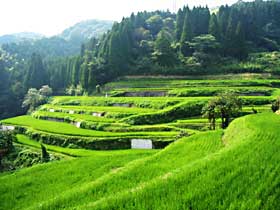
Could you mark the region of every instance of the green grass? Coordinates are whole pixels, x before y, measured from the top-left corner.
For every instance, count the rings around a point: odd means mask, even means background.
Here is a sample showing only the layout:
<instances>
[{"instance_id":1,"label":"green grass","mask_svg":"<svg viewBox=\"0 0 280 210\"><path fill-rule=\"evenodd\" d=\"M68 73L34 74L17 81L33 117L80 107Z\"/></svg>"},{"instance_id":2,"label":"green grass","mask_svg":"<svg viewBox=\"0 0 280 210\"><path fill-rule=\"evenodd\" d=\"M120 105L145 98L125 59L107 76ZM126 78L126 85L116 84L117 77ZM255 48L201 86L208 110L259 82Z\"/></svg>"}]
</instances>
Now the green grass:
<instances>
[{"instance_id":1,"label":"green grass","mask_svg":"<svg viewBox=\"0 0 280 210\"><path fill-rule=\"evenodd\" d=\"M115 104L129 104L139 108L161 109L170 106L177 104L185 99L176 98L156 97L107 97L109 98L103 97L98 97L78 96L74 97L68 96L59 96L53 98L52 105L67 105L74 106L72 105L87 106L112 106Z\"/></svg>"},{"instance_id":2,"label":"green grass","mask_svg":"<svg viewBox=\"0 0 280 210\"><path fill-rule=\"evenodd\" d=\"M72 114L60 112L53 112L41 111L37 111L32 114L33 117L38 118L44 117L48 118L62 119L66 119L72 121L84 121L97 122L110 123L114 122L114 120L109 118L101 117L96 117L91 115L83 114Z\"/></svg>"},{"instance_id":3,"label":"green grass","mask_svg":"<svg viewBox=\"0 0 280 210\"><path fill-rule=\"evenodd\" d=\"M260 95L267 96L271 96L274 92L276 89L268 87L255 87L251 86L249 87L210 87L182 88L175 89L168 91L168 95L173 96L181 97L192 96L215 96L225 91L225 90L234 92L239 95L252 95L252 96L256 95L256 96Z\"/></svg>"},{"instance_id":4,"label":"green grass","mask_svg":"<svg viewBox=\"0 0 280 210\"><path fill-rule=\"evenodd\" d=\"M155 111L154 109L143 108L133 107L128 107L130 108L125 107L121 107L105 106L57 106L48 104L41 107L41 110L46 111L50 111L48 110L53 109L57 111L66 112L70 113L68 112L71 110L79 112L91 113L96 112L115 113L126 113L133 114L141 112L143 113Z\"/></svg>"},{"instance_id":5,"label":"green grass","mask_svg":"<svg viewBox=\"0 0 280 210\"><path fill-rule=\"evenodd\" d=\"M152 136L156 137L159 136L168 136L172 137L177 135L177 132L135 132L117 133L109 132L97 131L93 130L81 129L69 124L65 123L55 122L43 120L39 120L31 117L32 116L19 116L21 117L17 117L8 119L2 121L3 123L21 126L32 128L39 131L47 132L56 134L60 134L72 136L96 137L131 137Z\"/></svg>"},{"instance_id":6,"label":"green grass","mask_svg":"<svg viewBox=\"0 0 280 210\"><path fill-rule=\"evenodd\" d=\"M254 109L258 112L272 112L271 105L265 105L261 106L246 106L242 108L242 111L245 112L251 112L252 114L252 109Z\"/></svg>"},{"instance_id":7,"label":"green grass","mask_svg":"<svg viewBox=\"0 0 280 210\"><path fill-rule=\"evenodd\" d=\"M153 154L157 152L159 150L139 150L141 149L135 150L118 150L108 151L110 150L102 151L91 150L81 149L75 149L67 148L51 145L44 144L48 151L59 153L70 156L77 157L101 156L118 155L124 155L137 154L141 155L142 154ZM41 149L41 143L31 139L27 136L18 134L16 137L17 142L24 145L30 146L36 148Z\"/></svg>"},{"instance_id":8,"label":"green grass","mask_svg":"<svg viewBox=\"0 0 280 210\"><path fill-rule=\"evenodd\" d=\"M67 148L45 144L46 150L74 157L67 160L40 165L34 167L0 175L0 210L13 209L72 209L104 209L108 210L117 209L142 210L151 209L155 210L208 209L280 209L279 199L280 195L279 155L280 143L280 116L271 113L271 103L280 93L280 81L269 79L252 79L250 75L243 79L212 79L198 80L151 78L125 79L105 85L108 91L166 91L177 96L193 96L191 97L97 97L80 96L76 97L62 96L54 97L50 103L42 106L32 115L37 117L63 119L67 121L81 121L90 123L86 126L95 130L77 128L69 123L62 123L36 119L29 116L24 116L8 119L1 122L28 128L28 134L36 140L38 136L47 143L72 147ZM251 115L234 120L226 130L200 132L195 130L207 130L208 120L201 117L200 107L220 91L233 89L240 95L252 94L256 96L241 96L243 103L242 115L252 113L252 108L263 114ZM162 141L175 139L182 130L194 135L177 140L161 151L155 150L133 150L99 151L73 148L90 148L92 141L104 144L112 139L114 144L120 139L143 138L158 139ZM18 143L40 150L40 143L24 135L17 135ZM92 117L92 112L106 112L105 117ZM132 105L132 107L116 107L115 103ZM69 110L74 110L76 114L69 114ZM221 121L217 118L217 127ZM49 112L50 108L57 112Z\"/></svg>"},{"instance_id":9,"label":"green grass","mask_svg":"<svg viewBox=\"0 0 280 210\"><path fill-rule=\"evenodd\" d=\"M54 119L63 120L66 122L72 121L79 122L95 122L100 124L97 124L96 128L100 127L103 131L118 132L151 132L170 131L176 131L180 130L173 127L171 127L167 125L152 125L136 126L132 126L128 124L120 123L115 120L111 118L98 117L94 117L89 115L81 114L70 114L59 112L55 112L37 111L32 114L32 116L38 119L47 120L49 120L49 118Z\"/></svg>"},{"instance_id":10,"label":"green grass","mask_svg":"<svg viewBox=\"0 0 280 210\"><path fill-rule=\"evenodd\" d=\"M137 78L123 79L119 81L113 82L106 84L107 89L120 89L118 90L126 89L130 90L134 88L140 88L144 90L149 90L155 88L160 89L158 88L165 89L181 88L188 87L202 87L206 86L211 87L234 87L241 86L239 87L254 86L263 86L270 87L275 83L279 84L278 80L264 79L252 79L251 76L247 79L246 75L241 75L240 79L236 79L235 75L229 75L229 78L225 79L205 79L207 78L201 79L186 79L154 78Z\"/></svg>"},{"instance_id":11,"label":"green grass","mask_svg":"<svg viewBox=\"0 0 280 210\"><path fill-rule=\"evenodd\" d=\"M88 96L77 97L59 96L54 98L51 104L53 105L60 106L71 105L74 109L73 105L75 105L78 110L80 106L84 107L85 106L96 106L96 104L100 103L100 106L110 106L114 103L134 104L137 107L144 107L148 108L161 109L173 106L183 102L190 102L194 101L199 102L204 102L209 100L214 97L199 96L195 97L118 97L114 98L114 97L109 98L99 97L86 97ZM241 96L244 102L244 105L261 105L270 104L273 99L275 99L275 96ZM118 107L121 109L124 107ZM227 89L225 87L225 92ZM128 107L124 109L129 109Z\"/></svg>"},{"instance_id":12,"label":"green grass","mask_svg":"<svg viewBox=\"0 0 280 210\"><path fill-rule=\"evenodd\" d=\"M71 160L56 162L40 165L30 168L17 171L11 174L7 174L0 177L0 197L1 203L0 208L1 210L24 209L32 208L37 202L37 207L47 199L52 199L72 189L80 186L86 182L91 182L116 171L132 161L150 156L155 152L148 151L139 153L139 151L131 150L128 152L119 153L115 154L110 152L102 155L94 155L90 157L87 157Z\"/></svg>"},{"instance_id":13,"label":"green grass","mask_svg":"<svg viewBox=\"0 0 280 210\"><path fill-rule=\"evenodd\" d=\"M280 183L279 167L280 156L279 152L280 146L280 135L278 131L280 127L280 117L271 113L257 114L236 119L225 132L219 131L201 133L179 140L160 152L149 156L143 154L142 159L139 155L133 156L123 155L97 156L42 165L19 171L13 174L1 176L0 196L2 209L125 209L160 209L241 209L279 209Z\"/></svg>"}]
</instances>

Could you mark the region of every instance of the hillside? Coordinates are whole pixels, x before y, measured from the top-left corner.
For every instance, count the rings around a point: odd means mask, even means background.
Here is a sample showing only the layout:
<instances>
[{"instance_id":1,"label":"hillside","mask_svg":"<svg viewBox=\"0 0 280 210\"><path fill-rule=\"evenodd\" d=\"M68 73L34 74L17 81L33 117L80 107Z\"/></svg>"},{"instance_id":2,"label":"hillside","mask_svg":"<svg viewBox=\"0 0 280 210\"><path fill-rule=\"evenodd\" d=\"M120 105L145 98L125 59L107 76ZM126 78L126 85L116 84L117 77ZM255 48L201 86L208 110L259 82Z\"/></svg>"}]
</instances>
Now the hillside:
<instances>
[{"instance_id":1,"label":"hillside","mask_svg":"<svg viewBox=\"0 0 280 210\"><path fill-rule=\"evenodd\" d=\"M17 43L25 41L29 41L31 40L33 41L41 39L44 37L43 35L31 32L23 32L21 33L9 34L1 36L0 37L0 45L4 44L13 43Z\"/></svg>"},{"instance_id":2,"label":"hillside","mask_svg":"<svg viewBox=\"0 0 280 210\"><path fill-rule=\"evenodd\" d=\"M167 11L140 12L136 14L132 13L129 17L123 18L121 22L115 23L110 31L98 39L94 39L82 46L80 56L73 61L58 62L49 69L50 74L56 74L56 78L50 78L49 85L58 91L73 86L81 85L85 92L91 94L96 85L101 85L123 76L134 75L174 75L178 76L227 74L250 73L268 73L274 75L279 75L279 48L280 38L279 25L280 3L273 1L253 1L251 2L239 2L230 6L221 6L216 13L212 13L207 7L197 7L191 8L186 5L175 13ZM60 76L56 69L64 68L67 66L64 72L65 77Z\"/></svg>"},{"instance_id":3,"label":"hillside","mask_svg":"<svg viewBox=\"0 0 280 210\"><path fill-rule=\"evenodd\" d=\"M0 177L2 184L0 188L2 204L0 209L118 209L145 209L149 208L156 209L219 209L238 208L242 206L246 209L279 209L278 199L280 193L277 187L279 183L279 167L274 164L280 161L278 152L280 145L280 138L277 131L280 123L280 118L274 114L260 114L247 116L234 121L223 135L220 131L204 133L181 139L160 152L145 158L138 155L134 156L111 156L113 159L95 157L43 165L19 171L11 175L5 174ZM38 187L44 183L50 183L42 187ZM133 161L136 157L140 160ZM25 196L21 196L24 190Z\"/></svg>"},{"instance_id":4,"label":"hillside","mask_svg":"<svg viewBox=\"0 0 280 210\"><path fill-rule=\"evenodd\" d=\"M89 42L90 38L97 38L110 29L113 22L107 21L90 20L79 23L67 29L61 34L51 37L45 37L32 33L22 33L9 35L0 37L0 73L1 77L0 104L0 119L13 116L24 113L26 110L22 109L21 104L26 90L31 87L35 87L33 83L29 88L25 84L27 72L34 61L32 60L34 53L42 60L43 65L38 68L39 71L46 71L50 73L41 72L33 75L42 75L45 84L50 83L51 78L63 78L50 72L55 69L61 72L57 73L60 75L64 68L73 64L73 60L72 56L78 56L81 51L81 44L84 42ZM62 65L58 67L57 64ZM38 78L34 79L38 81Z\"/></svg>"},{"instance_id":5,"label":"hillside","mask_svg":"<svg viewBox=\"0 0 280 210\"><path fill-rule=\"evenodd\" d=\"M62 157L58 160L53 160L48 163L34 165L30 168L0 174L0 199L4 201L0 209L134 209L235 209L242 205L246 209L278 209L279 183L278 168L275 164L280 158L278 154L280 137L278 133L280 122L280 117L271 111L271 106L279 94L279 81L263 74L242 74L238 75L216 75L184 77L124 77L107 84L92 96L55 96L28 115L7 119L0 121L5 125L15 126L17 134L14 143L22 146L38 154L43 143L48 152L55 156ZM204 105L227 90L234 92L242 101L243 108L231 118L232 122L226 130L221 130L221 120L217 115L215 131L208 131L211 127L208 118L202 115ZM146 141L146 150L136 148L133 142Z\"/></svg>"},{"instance_id":6,"label":"hillside","mask_svg":"<svg viewBox=\"0 0 280 210\"><path fill-rule=\"evenodd\" d=\"M86 20L88 21L83 21L76 24L66 29L60 34L58 36L68 41L70 41L81 44L87 40L94 37L97 38L101 37L104 33L111 29L114 21L91 20Z\"/></svg>"},{"instance_id":7,"label":"hillside","mask_svg":"<svg viewBox=\"0 0 280 210\"><path fill-rule=\"evenodd\" d=\"M60 34L50 37L40 36L34 33L25 33L13 34L0 37L0 42L3 50L12 55L16 56L20 59L28 59L35 52L40 54L44 58L48 58L63 57L77 55L80 53L81 44L90 40L90 38L98 38L106 32L111 29L113 22L109 21L93 20L89 20L80 22L66 29ZM1 43L1 39L3 42Z\"/></svg>"},{"instance_id":8,"label":"hillside","mask_svg":"<svg viewBox=\"0 0 280 210\"><path fill-rule=\"evenodd\" d=\"M161 10L136 12L118 22L90 20L78 23L54 37L3 44L0 48L0 210L57 210L61 209L76 210L198 210L213 209L280 210L280 182L280 77L280 1L240 1L230 6L221 6L213 12L208 6L182 7L176 13ZM53 4L53 8L66 13L64 5ZM98 8L102 4L90 3ZM73 15L79 15L77 8ZM90 13L94 7L88 7ZM118 13L120 8L114 8Z\"/></svg>"},{"instance_id":9,"label":"hillside","mask_svg":"<svg viewBox=\"0 0 280 210\"><path fill-rule=\"evenodd\" d=\"M31 115L21 116L1 121L6 124L16 125L23 129L20 132L45 143L64 147L73 146L91 149L125 149L130 148L130 143L131 139L147 139L152 140L155 148L162 148L175 140L183 133L185 135L191 135L195 133L209 129L209 123L207 117L202 117L203 107L212 99L226 91L230 91L236 94L242 101L242 111L231 117L233 118L257 112L271 112L271 105L275 100L279 94L279 82L275 79L257 79L263 75L250 75L247 80L244 75L235 75L235 79L232 75L227 75L232 79L226 79L226 74L224 79L220 79L208 77L208 79L190 78L155 78L151 77L139 78L124 78L108 84L102 88L100 93L95 93L95 96L57 96L52 98L49 102L37 108ZM219 127L221 122L217 116L217 127Z\"/></svg>"},{"instance_id":10,"label":"hillside","mask_svg":"<svg viewBox=\"0 0 280 210\"><path fill-rule=\"evenodd\" d=\"M277 78L279 74L280 58L279 48L280 38L280 16L280 3L275 1L256 1L244 2L240 1L230 6L220 6L214 14L208 8L199 6L192 8L185 6L179 9L177 13L172 13L168 11L138 12L124 18L119 23L115 22L110 30L106 29L107 33L87 41L81 45L80 41L76 42L82 37L86 38L97 31L105 29L111 23L94 21L83 22L68 29L61 35L36 41L32 44L24 42L20 44L12 44L4 45L1 51L1 61L0 70L6 74L7 81L5 85L5 89L0 91L0 100L7 98L7 102L2 102L4 112L0 114L0 118L12 116L25 111L14 101L21 102L29 88L42 86L48 84L53 90L55 95L63 95L68 90L80 89L86 95L94 94L96 86L102 86L123 76L136 75L192 76L235 74L266 74L273 78ZM36 62L35 57L40 58L41 62ZM6 97L9 93L13 97Z\"/></svg>"}]
</instances>

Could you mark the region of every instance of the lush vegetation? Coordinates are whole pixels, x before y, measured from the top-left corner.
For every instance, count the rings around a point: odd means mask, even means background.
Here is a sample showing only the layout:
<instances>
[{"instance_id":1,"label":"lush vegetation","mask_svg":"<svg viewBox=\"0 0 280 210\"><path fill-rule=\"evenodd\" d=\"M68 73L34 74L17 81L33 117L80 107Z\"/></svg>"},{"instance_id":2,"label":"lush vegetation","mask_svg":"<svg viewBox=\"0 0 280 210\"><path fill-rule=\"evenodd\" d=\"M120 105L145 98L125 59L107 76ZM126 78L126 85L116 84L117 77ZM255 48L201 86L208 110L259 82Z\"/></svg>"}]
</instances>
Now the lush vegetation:
<instances>
[{"instance_id":1,"label":"lush vegetation","mask_svg":"<svg viewBox=\"0 0 280 210\"><path fill-rule=\"evenodd\" d=\"M1 113L1 119L12 114L19 114L25 111L19 106L29 88L38 88L44 85L48 85L53 89L55 94L62 94L66 92L71 95L98 93L103 89L102 85L121 76L130 75L201 75L251 73L265 73L270 74L272 78L279 74L279 19L280 3L276 1L239 2L230 6L222 6L215 12L210 11L207 7L198 7L190 8L186 6L182 8L175 14L167 11L141 12L134 14L113 25L111 30L96 38L92 38L80 46L81 40L96 34L100 35L99 30L107 30L113 24L106 22L101 23L94 21L81 23L63 32L61 36L30 42L13 43L2 46L1 57L0 74L6 74L3 88L0 93L0 99L3 109ZM189 92L178 93L171 92L171 95L197 95ZM81 31L82 27L85 34L79 36L75 35ZM61 58L74 52L74 56ZM270 95L269 91L261 92L261 94ZM75 43L75 51L70 43ZM251 94L250 89L243 94ZM215 94L208 92L203 95ZM77 44L79 49L77 54Z\"/></svg>"},{"instance_id":2,"label":"lush vegetation","mask_svg":"<svg viewBox=\"0 0 280 210\"><path fill-rule=\"evenodd\" d=\"M157 90L181 93L189 88L198 95L191 97L171 97L167 95L158 97L127 97L97 96L56 96L48 100L45 95L49 95L50 89L45 86L39 90L31 89L25 97L25 102L33 107L40 104L35 99L42 99L49 102L39 107L29 116L22 116L1 121L5 124L17 125L20 133L28 135L32 139L56 146L72 148L81 148L102 150L127 149L131 147L130 143L131 139L152 139L155 148L162 148L179 138L210 129L225 128L235 118L244 115L262 112L271 112L272 104L277 104L276 97L279 93L277 80L257 79L258 75L248 75L249 78L228 80L218 80L214 79L200 80L157 78L140 78L139 81L135 78L120 80L106 85L110 94L116 90L136 91L136 92ZM225 95L221 99L210 96L203 96L206 91L217 91L222 96L224 91L229 90L229 96ZM142 88L138 85L149 83L149 88ZM238 96L238 100L229 100L231 95ZM248 91L250 96L245 96Z\"/></svg>"},{"instance_id":3,"label":"lush vegetation","mask_svg":"<svg viewBox=\"0 0 280 210\"><path fill-rule=\"evenodd\" d=\"M127 133L118 133L106 132L98 131L83 129L78 128L66 123L53 122L49 121L35 119L29 116L21 116L19 117L7 119L1 122L8 124L23 126L29 127L39 131L43 131L51 133L67 135L74 136L98 137L117 137L126 136L130 137L145 136L172 136L176 135L176 132L163 132L159 133L151 132L147 133L143 132L143 133L139 132L133 133L135 132Z\"/></svg>"},{"instance_id":4,"label":"lush vegetation","mask_svg":"<svg viewBox=\"0 0 280 210\"><path fill-rule=\"evenodd\" d=\"M278 187L279 183L278 166L274 164L279 162L279 135L277 131L279 127L280 119L276 114L259 114L241 118L233 122L225 132L223 136L221 131L201 133L191 137L181 139L157 154L148 157L144 153L119 155L104 155L59 162L39 166L19 171L11 175L7 174L0 177L1 183L1 191L2 209L63 209L74 209L145 209L149 208L158 209L188 209L193 208L203 209L208 208L212 209L237 208L241 206L250 209L279 209L278 197L280 193ZM23 188L24 183L31 183ZM24 190L25 196L21 196Z\"/></svg>"},{"instance_id":5,"label":"lush vegetation","mask_svg":"<svg viewBox=\"0 0 280 210\"><path fill-rule=\"evenodd\" d=\"M81 44L88 41L91 37L99 37L108 30L111 29L113 23L110 21L102 21L93 20L79 23L72 27L67 29L61 34L50 38L46 38L40 35L31 33L23 33L1 36L0 41L1 45L0 50L0 66L1 84L0 101L1 106L0 111L0 118L3 118L24 113L25 109L20 108L25 92L30 88L40 88L41 86L49 84L52 75L48 73L50 70L55 68L54 63L65 63L65 66L59 68L55 78L59 75L59 77L63 76L66 65L67 62L71 62L76 59L71 57L79 54L81 49Z\"/></svg>"},{"instance_id":6,"label":"lush vegetation","mask_svg":"<svg viewBox=\"0 0 280 210\"><path fill-rule=\"evenodd\" d=\"M37 142L38 146L35 148L31 147L27 144L19 144L18 138L16 138L13 132L7 131L0 131L0 172L2 173L6 171L10 171L27 167L30 167L40 163L60 160L65 158L63 155L55 153L56 154L50 153L45 150L43 145Z\"/></svg>"},{"instance_id":7,"label":"lush vegetation","mask_svg":"<svg viewBox=\"0 0 280 210\"><path fill-rule=\"evenodd\" d=\"M5 44L0 50L0 210L13 209L157 209L279 209L280 185L279 167L276 163L280 161L279 149L280 103L279 61L280 31L280 3L276 1L261 1L247 2L239 1L231 6L222 6L214 12L205 7L182 7L176 14L168 11L140 12L113 24L112 29L106 33L102 33L111 21L100 25L97 21L82 22L63 32L60 36L31 41ZM65 48L70 42L82 49L72 57L66 57L73 52L71 46ZM82 44L89 36L100 36L89 39ZM132 149L144 143L139 149ZM92 23L95 27L86 27ZM8 118L15 114L20 116Z\"/></svg>"},{"instance_id":8,"label":"lush vegetation","mask_svg":"<svg viewBox=\"0 0 280 210\"><path fill-rule=\"evenodd\" d=\"M46 164L41 166L37 166L26 170L15 172L20 174L6 174L9 176L16 176L14 181L11 182L20 186L23 180L17 179L26 177L27 179L35 181L34 189L29 188L26 192L27 198L30 201L24 202L18 200L17 204L8 202L16 199L17 195L14 196L7 193L8 188L6 187L11 186L7 182L5 186L1 184L1 200L9 201L6 203L1 202L0 209L30 208L32 204L30 202L31 200L41 202L48 197L50 198L55 196L59 193L72 189L75 186L79 186L87 180L92 181L101 177L109 173L113 173L128 163L139 158L144 158L150 155L154 154L154 152L144 151L137 151L129 150L131 151L117 152L99 152L101 153L93 152L90 154L86 151L80 151L74 152L74 154L78 153L84 155L89 154L90 157L69 160L65 161L55 162L51 164ZM41 175L35 176L29 176L30 170L36 170L35 174L40 174L45 169L45 174L49 174L44 179ZM48 186L42 187L44 182L49 182ZM1 183L4 183L4 176L1 176ZM44 193L35 193L40 191L44 188ZM80 170L80 174L73 174ZM40 197L34 198L37 194ZM18 195L22 194L18 190Z\"/></svg>"},{"instance_id":9,"label":"lush vegetation","mask_svg":"<svg viewBox=\"0 0 280 210\"><path fill-rule=\"evenodd\" d=\"M149 74L178 75L228 73L256 73L267 72L277 74L278 68L277 59L279 52L270 52L279 50L279 37L277 30L279 24L278 13L280 7L278 2L270 2L256 1L251 3L239 2L231 6L221 6L217 13L211 13L208 8L200 7L191 8L185 7L179 10L176 15L169 12L141 12L130 16L115 24L110 32L106 34L99 40L93 40L87 49L81 53L80 66L73 71L71 67L67 73L69 78L67 86L80 84L86 92L94 92L96 84L101 84L120 76L130 74L138 75Z\"/></svg>"},{"instance_id":10,"label":"lush vegetation","mask_svg":"<svg viewBox=\"0 0 280 210\"><path fill-rule=\"evenodd\" d=\"M147 154L153 154L159 151L155 150L120 150L108 151L110 150L104 151L89 150L83 149L77 149L65 148L57 146L51 145L45 145L49 152L50 151L55 152L63 154L74 157L79 157L98 156L104 156L125 155L136 154L134 155L140 154L138 155ZM17 142L23 145L27 145L36 148L41 148L41 144L39 142L35 141L24 135L17 134L16 138L16 142Z\"/></svg>"}]
</instances>

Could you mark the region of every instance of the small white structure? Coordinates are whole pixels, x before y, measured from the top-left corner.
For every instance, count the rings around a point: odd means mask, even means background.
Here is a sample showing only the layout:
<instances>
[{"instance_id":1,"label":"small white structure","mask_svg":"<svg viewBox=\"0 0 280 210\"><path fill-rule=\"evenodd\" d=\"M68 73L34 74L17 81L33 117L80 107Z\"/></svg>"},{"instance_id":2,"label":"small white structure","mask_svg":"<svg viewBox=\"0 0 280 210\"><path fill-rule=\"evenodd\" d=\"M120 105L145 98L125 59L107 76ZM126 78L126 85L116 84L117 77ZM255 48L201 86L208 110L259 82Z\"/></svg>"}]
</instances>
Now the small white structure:
<instances>
[{"instance_id":1,"label":"small white structure","mask_svg":"<svg viewBox=\"0 0 280 210\"><path fill-rule=\"evenodd\" d=\"M91 116L97 117L101 117L105 114L101 113L95 112L91 114L93 115Z\"/></svg>"},{"instance_id":2,"label":"small white structure","mask_svg":"<svg viewBox=\"0 0 280 210\"><path fill-rule=\"evenodd\" d=\"M152 140L142 139L132 139L131 142L131 149L153 149L153 145Z\"/></svg>"},{"instance_id":3,"label":"small white structure","mask_svg":"<svg viewBox=\"0 0 280 210\"><path fill-rule=\"evenodd\" d=\"M76 112L74 110L70 110L69 113L70 114L74 114Z\"/></svg>"},{"instance_id":4,"label":"small white structure","mask_svg":"<svg viewBox=\"0 0 280 210\"><path fill-rule=\"evenodd\" d=\"M81 126L81 122L75 122L75 124L74 125L78 128L82 127Z\"/></svg>"},{"instance_id":5,"label":"small white structure","mask_svg":"<svg viewBox=\"0 0 280 210\"><path fill-rule=\"evenodd\" d=\"M50 109L49 112L55 112L55 110L54 109Z\"/></svg>"},{"instance_id":6,"label":"small white structure","mask_svg":"<svg viewBox=\"0 0 280 210\"><path fill-rule=\"evenodd\" d=\"M0 130L3 131L11 131L15 130L15 126L9 126L3 125L1 126L0 124Z\"/></svg>"}]
</instances>

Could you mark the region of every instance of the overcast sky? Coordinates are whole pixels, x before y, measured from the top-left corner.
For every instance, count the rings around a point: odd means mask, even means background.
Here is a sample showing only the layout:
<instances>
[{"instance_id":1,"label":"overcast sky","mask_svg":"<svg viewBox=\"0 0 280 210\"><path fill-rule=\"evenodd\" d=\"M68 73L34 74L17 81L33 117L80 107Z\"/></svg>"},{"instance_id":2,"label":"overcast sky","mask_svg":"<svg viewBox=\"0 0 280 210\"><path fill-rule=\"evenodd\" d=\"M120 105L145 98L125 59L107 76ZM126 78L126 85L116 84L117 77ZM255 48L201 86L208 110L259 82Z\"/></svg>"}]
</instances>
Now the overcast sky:
<instances>
[{"instance_id":1,"label":"overcast sky","mask_svg":"<svg viewBox=\"0 0 280 210\"><path fill-rule=\"evenodd\" d=\"M1 0L0 23L0 35L19 32L37 32L48 36L58 34L64 29L80 21L90 19L113 20L119 21L124 16L128 16L133 12L141 11L145 10L149 11L158 10L164 10L168 9L173 11L174 7L173 0ZM180 8L182 5L187 4L191 7L195 5L207 5L211 8L223 4L231 4L237 1L235 0L177 0L176 9Z\"/></svg>"}]
</instances>

